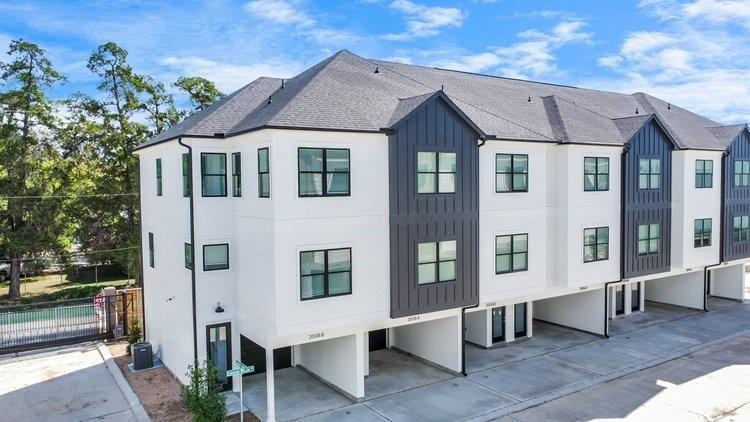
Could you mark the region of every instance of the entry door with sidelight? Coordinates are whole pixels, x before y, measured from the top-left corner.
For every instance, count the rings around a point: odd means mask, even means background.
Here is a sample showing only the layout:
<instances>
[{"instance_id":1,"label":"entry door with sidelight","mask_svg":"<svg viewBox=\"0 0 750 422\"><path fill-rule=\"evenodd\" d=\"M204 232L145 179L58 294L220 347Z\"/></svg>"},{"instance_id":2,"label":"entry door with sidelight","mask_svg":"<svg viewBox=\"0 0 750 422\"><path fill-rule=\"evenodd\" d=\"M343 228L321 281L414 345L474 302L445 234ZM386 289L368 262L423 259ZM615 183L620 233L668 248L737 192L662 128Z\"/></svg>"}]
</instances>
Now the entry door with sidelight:
<instances>
[{"instance_id":1,"label":"entry door with sidelight","mask_svg":"<svg viewBox=\"0 0 750 422\"><path fill-rule=\"evenodd\" d=\"M231 368L232 357L231 356L231 323L225 323L223 324L211 325L207 326L207 338L208 358L216 368L218 372L218 379L224 391L231 389L232 385L232 379L226 376L226 371Z\"/></svg>"},{"instance_id":2,"label":"entry door with sidelight","mask_svg":"<svg viewBox=\"0 0 750 422\"><path fill-rule=\"evenodd\" d=\"M500 342L505 340L505 307L496 307L492 309L492 342L495 343Z\"/></svg>"},{"instance_id":3,"label":"entry door with sidelight","mask_svg":"<svg viewBox=\"0 0 750 422\"><path fill-rule=\"evenodd\" d=\"M624 314L624 289L622 285L620 285L615 287L615 311L616 315Z\"/></svg>"},{"instance_id":4,"label":"entry door with sidelight","mask_svg":"<svg viewBox=\"0 0 750 422\"><path fill-rule=\"evenodd\" d=\"M641 286L641 283L632 283L631 286L631 311L639 311L640 309Z\"/></svg>"},{"instance_id":5,"label":"entry door with sidelight","mask_svg":"<svg viewBox=\"0 0 750 422\"><path fill-rule=\"evenodd\" d=\"M519 303L514 305L514 332L516 338L523 337L527 335L527 303Z\"/></svg>"}]
</instances>

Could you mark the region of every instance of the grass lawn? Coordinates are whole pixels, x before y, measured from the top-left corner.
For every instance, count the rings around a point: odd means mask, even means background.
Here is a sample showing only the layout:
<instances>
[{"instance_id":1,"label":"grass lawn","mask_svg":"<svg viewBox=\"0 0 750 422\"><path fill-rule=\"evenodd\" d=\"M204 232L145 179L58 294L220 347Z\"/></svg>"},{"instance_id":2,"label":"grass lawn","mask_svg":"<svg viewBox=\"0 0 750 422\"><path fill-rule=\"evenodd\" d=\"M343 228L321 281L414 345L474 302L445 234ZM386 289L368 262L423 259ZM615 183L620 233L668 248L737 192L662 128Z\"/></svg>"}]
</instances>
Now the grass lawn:
<instances>
[{"instance_id":1,"label":"grass lawn","mask_svg":"<svg viewBox=\"0 0 750 422\"><path fill-rule=\"evenodd\" d=\"M26 277L21 279L21 301L9 301L7 297L9 286L9 281L0 282L0 305L22 304L80 298L93 297L104 287L112 287L121 288L135 285L135 280L126 278L125 276L103 277L97 282L86 280L69 280L65 274L47 274L38 276Z\"/></svg>"}]
</instances>

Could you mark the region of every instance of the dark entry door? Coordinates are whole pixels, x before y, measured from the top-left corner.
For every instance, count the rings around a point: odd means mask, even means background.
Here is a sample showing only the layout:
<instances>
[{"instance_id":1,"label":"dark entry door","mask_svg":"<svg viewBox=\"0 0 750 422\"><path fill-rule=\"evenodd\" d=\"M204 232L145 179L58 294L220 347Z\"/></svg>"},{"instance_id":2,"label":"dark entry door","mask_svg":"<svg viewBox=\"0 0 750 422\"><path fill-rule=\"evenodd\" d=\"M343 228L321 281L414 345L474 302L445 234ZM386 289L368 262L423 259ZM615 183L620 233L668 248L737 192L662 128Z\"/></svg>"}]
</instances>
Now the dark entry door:
<instances>
[{"instance_id":1,"label":"dark entry door","mask_svg":"<svg viewBox=\"0 0 750 422\"><path fill-rule=\"evenodd\" d=\"M373 351L384 349L386 348L386 329L382 329L380 330L376 330L368 332L368 351L372 352Z\"/></svg>"},{"instance_id":2,"label":"dark entry door","mask_svg":"<svg viewBox=\"0 0 750 422\"><path fill-rule=\"evenodd\" d=\"M266 364L265 349L245 336L240 336L241 361L245 364L255 366L255 371L250 374L246 374L245 376L262 373L266 372ZM291 347L275 348L273 353L274 357L274 369L277 370L291 366Z\"/></svg>"},{"instance_id":3,"label":"dark entry door","mask_svg":"<svg viewBox=\"0 0 750 422\"><path fill-rule=\"evenodd\" d=\"M527 304L525 303L514 304L514 317L515 321L514 326L515 337L522 337L526 336L527 332Z\"/></svg>"},{"instance_id":4,"label":"dark entry door","mask_svg":"<svg viewBox=\"0 0 750 422\"><path fill-rule=\"evenodd\" d=\"M615 310L616 315L619 315L624 313L624 289L622 285L618 286L616 286L615 291Z\"/></svg>"},{"instance_id":5,"label":"dark entry door","mask_svg":"<svg viewBox=\"0 0 750 422\"><path fill-rule=\"evenodd\" d=\"M223 324L211 325L207 326L207 346L208 358L216 368L218 372L218 377L219 381L222 385L223 390L229 390L232 386L232 379L226 376L226 371L232 367L231 344L231 323L225 323Z\"/></svg>"},{"instance_id":6,"label":"dark entry door","mask_svg":"<svg viewBox=\"0 0 750 422\"><path fill-rule=\"evenodd\" d=\"M505 307L497 307L492 309L492 342L495 343L500 342L505 340Z\"/></svg>"},{"instance_id":7,"label":"dark entry door","mask_svg":"<svg viewBox=\"0 0 750 422\"><path fill-rule=\"evenodd\" d=\"M631 286L631 310L636 311L640 310L641 285L641 283L632 283Z\"/></svg>"}]
</instances>

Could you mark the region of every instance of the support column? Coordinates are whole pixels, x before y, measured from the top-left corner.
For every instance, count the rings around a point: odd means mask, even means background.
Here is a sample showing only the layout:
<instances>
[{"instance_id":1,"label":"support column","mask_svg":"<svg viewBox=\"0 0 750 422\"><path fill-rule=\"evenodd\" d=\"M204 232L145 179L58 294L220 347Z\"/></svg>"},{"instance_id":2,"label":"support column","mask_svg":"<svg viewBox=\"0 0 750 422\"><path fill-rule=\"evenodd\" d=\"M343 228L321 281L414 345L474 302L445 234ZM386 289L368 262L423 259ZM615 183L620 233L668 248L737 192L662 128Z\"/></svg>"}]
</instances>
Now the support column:
<instances>
[{"instance_id":1,"label":"support column","mask_svg":"<svg viewBox=\"0 0 750 422\"><path fill-rule=\"evenodd\" d=\"M420 323L401 326L393 328L391 341L393 346L457 373L461 372L462 366L462 351L461 336L463 328L460 315Z\"/></svg>"},{"instance_id":2,"label":"support column","mask_svg":"<svg viewBox=\"0 0 750 422\"><path fill-rule=\"evenodd\" d=\"M489 347L492 345L491 322L491 309L472 312L467 312L465 316L465 341L484 347Z\"/></svg>"},{"instance_id":3,"label":"support column","mask_svg":"<svg viewBox=\"0 0 750 422\"><path fill-rule=\"evenodd\" d=\"M364 332L363 335L363 349L364 363L364 367L363 371L365 377L369 375L369 332Z\"/></svg>"},{"instance_id":4,"label":"support column","mask_svg":"<svg viewBox=\"0 0 750 422\"><path fill-rule=\"evenodd\" d=\"M736 265L727 267L720 267L710 270L711 282L710 295L729 299L742 300L744 297L744 280L745 276L744 265Z\"/></svg>"},{"instance_id":5,"label":"support column","mask_svg":"<svg viewBox=\"0 0 750 422\"><path fill-rule=\"evenodd\" d=\"M526 302L526 313L527 311L526 320L526 336L530 339L533 335L533 302L529 301L530 302Z\"/></svg>"},{"instance_id":6,"label":"support column","mask_svg":"<svg viewBox=\"0 0 750 422\"><path fill-rule=\"evenodd\" d=\"M270 422L275 422L275 399L274 376L274 365L273 348L268 346L265 350L266 356L266 377L267 419Z\"/></svg>"}]
</instances>

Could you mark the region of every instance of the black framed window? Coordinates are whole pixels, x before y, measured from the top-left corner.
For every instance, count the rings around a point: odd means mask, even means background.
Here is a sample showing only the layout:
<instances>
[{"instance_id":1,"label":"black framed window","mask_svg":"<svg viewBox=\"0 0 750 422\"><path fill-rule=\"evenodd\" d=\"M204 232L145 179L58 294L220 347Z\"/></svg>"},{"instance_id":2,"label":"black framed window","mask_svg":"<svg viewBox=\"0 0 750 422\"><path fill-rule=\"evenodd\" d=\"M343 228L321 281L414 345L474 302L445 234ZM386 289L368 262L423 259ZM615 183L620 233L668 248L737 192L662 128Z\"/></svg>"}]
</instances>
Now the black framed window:
<instances>
[{"instance_id":1,"label":"black framed window","mask_svg":"<svg viewBox=\"0 0 750 422\"><path fill-rule=\"evenodd\" d=\"M241 197L242 195L241 163L241 152L236 152L231 154L232 162L231 161L232 169L232 193L233 197Z\"/></svg>"},{"instance_id":2,"label":"black framed window","mask_svg":"<svg viewBox=\"0 0 750 422\"><path fill-rule=\"evenodd\" d=\"M696 248L709 246L711 245L712 223L712 218L706 218L702 219L694 219L694 247Z\"/></svg>"},{"instance_id":3,"label":"black framed window","mask_svg":"<svg viewBox=\"0 0 750 422\"><path fill-rule=\"evenodd\" d=\"M203 246L203 271L221 270L229 268L229 259L228 244L211 244Z\"/></svg>"},{"instance_id":4,"label":"black framed window","mask_svg":"<svg viewBox=\"0 0 750 422\"><path fill-rule=\"evenodd\" d=\"M154 241L154 237L153 233L149 232L148 235L149 258L149 263L150 267L154 268L155 266L155 262Z\"/></svg>"},{"instance_id":5,"label":"black framed window","mask_svg":"<svg viewBox=\"0 0 750 422\"><path fill-rule=\"evenodd\" d=\"M269 151L269 147L257 149L258 163L258 196L261 198L270 198L270 172Z\"/></svg>"},{"instance_id":6,"label":"black framed window","mask_svg":"<svg viewBox=\"0 0 750 422\"><path fill-rule=\"evenodd\" d=\"M661 159L655 158L657 159L639 159L639 177L638 185L640 190L652 190L659 189L661 185Z\"/></svg>"},{"instance_id":7,"label":"black framed window","mask_svg":"<svg viewBox=\"0 0 750 422\"><path fill-rule=\"evenodd\" d=\"M306 251L300 252L300 294L301 300L306 300L351 294L352 290L351 281L352 281L351 248Z\"/></svg>"},{"instance_id":8,"label":"black framed window","mask_svg":"<svg viewBox=\"0 0 750 422\"><path fill-rule=\"evenodd\" d=\"M660 239L660 224L640 224L638 227L638 255L647 255L659 253Z\"/></svg>"},{"instance_id":9,"label":"black framed window","mask_svg":"<svg viewBox=\"0 0 750 422\"><path fill-rule=\"evenodd\" d=\"M749 216L735 216L733 219L733 242L741 242L750 240L750 220Z\"/></svg>"},{"instance_id":10,"label":"black framed window","mask_svg":"<svg viewBox=\"0 0 750 422\"><path fill-rule=\"evenodd\" d=\"M456 271L457 255L456 251L457 243L454 239L448 241L418 243L417 247L418 261L418 284L428 284L440 282L456 281Z\"/></svg>"},{"instance_id":11,"label":"black framed window","mask_svg":"<svg viewBox=\"0 0 750 422\"><path fill-rule=\"evenodd\" d=\"M298 171L299 197L338 196L350 196L350 149L316 148L298 148Z\"/></svg>"},{"instance_id":12,"label":"black framed window","mask_svg":"<svg viewBox=\"0 0 750 422\"><path fill-rule=\"evenodd\" d=\"M496 192L528 192L528 154L496 154Z\"/></svg>"},{"instance_id":13,"label":"black framed window","mask_svg":"<svg viewBox=\"0 0 750 422\"><path fill-rule=\"evenodd\" d=\"M584 250L583 259L585 263L599 261L608 260L609 232L609 227L597 227L593 228L584 228Z\"/></svg>"},{"instance_id":14,"label":"black framed window","mask_svg":"<svg viewBox=\"0 0 750 422\"><path fill-rule=\"evenodd\" d=\"M202 191L202 196L207 197L223 197L227 195L226 160L226 154L222 153L201 153L201 169Z\"/></svg>"},{"instance_id":15,"label":"black framed window","mask_svg":"<svg viewBox=\"0 0 750 422\"><path fill-rule=\"evenodd\" d=\"M500 274L524 271L528 270L528 233L510 235L496 236L496 274Z\"/></svg>"},{"instance_id":16,"label":"black framed window","mask_svg":"<svg viewBox=\"0 0 750 422\"><path fill-rule=\"evenodd\" d=\"M457 170L456 157L456 153L438 152L417 152L417 192L421 194L426 193L455 193L456 175Z\"/></svg>"},{"instance_id":17,"label":"black framed window","mask_svg":"<svg viewBox=\"0 0 750 422\"><path fill-rule=\"evenodd\" d=\"M736 160L734 163L734 185L737 187L746 187L750 186L750 161L744 160Z\"/></svg>"},{"instance_id":18,"label":"black framed window","mask_svg":"<svg viewBox=\"0 0 750 422\"><path fill-rule=\"evenodd\" d=\"M698 159L695 163L695 188L711 188L713 179L713 160L704 160Z\"/></svg>"},{"instance_id":19,"label":"black framed window","mask_svg":"<svg viewBox=\"0 0 750 422\"><path fill-rule=\"evenodd\" d=\"M194 268L193 267L192 256L192 245L189 243L184 243L184 256L185 268L190 269Z\"/></svg>"},{"instance_id":20,"label":"black framed window","mask_svg":"<svg viewBox=\"0 0 750 422\"><path fill-rule=\"evenodd\" d=\"M584 191L609 191L609 157L584 157Z\"/></svg>"},{"instance_id":21,"label":"black framed window","mask_svg":"<svg viewBox=\"0 0 750 422\"><path fill-rule=\"evenodd\" d=\"M191 194L192 185L190 176L192 169L190 161L190 153L182 153L182 183L183 197L189 197Z\"/></svg>"},{"instance_id":22,"label":"black framed window","mask_svg":"<svg viewBox=\"0 0 750 422\"><path fill-rule=\"evenodd\" d=\"M162 162L161 158L157 158L156 161L156 192L157 196L162 196L163 191L162 180Z\"/></svg>"}]
</instances>

